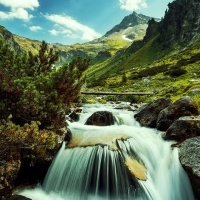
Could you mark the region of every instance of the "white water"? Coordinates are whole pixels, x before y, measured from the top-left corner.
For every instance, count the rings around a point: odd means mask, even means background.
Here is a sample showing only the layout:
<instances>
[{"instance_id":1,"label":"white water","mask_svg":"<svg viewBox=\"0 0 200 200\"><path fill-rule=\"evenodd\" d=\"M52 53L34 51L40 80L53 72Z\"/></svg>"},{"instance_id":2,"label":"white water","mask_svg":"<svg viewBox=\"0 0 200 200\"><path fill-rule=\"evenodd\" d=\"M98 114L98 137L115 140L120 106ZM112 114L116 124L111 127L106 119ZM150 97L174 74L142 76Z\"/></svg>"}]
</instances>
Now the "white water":
<instances>
[{"instance_id":1,"label":"white water","mask_svg":"<svg viewBox=\"0 0 200 200\"><path fill-rule=\"evenodd\" d=\"M46 176L44 183L33 190L24 190L19 193L34 200L98 200L102 199L125 200L133 199L140 200L194 200L194 198L188 178L181 166L179 162L177 149L171 149L171 143L162 140L158 131L140 126L133 118L133 113L129 111L115 110L110 107L90 108L89 106L84 108L84 112L81 116L79 122L70 123L70 127L74 140L71 141L71 145L77 147L65 149L64 144L53 162ZM107 110L113 112L117 120L116 125L100 127L94 126L88 126L84 125L88 117L97 110ZM145 173L147 180L145 181L139 180L131 174L124 163L130 158L136 160L147 169ZM122 123L123 120L123 125L117 125Z\"/></svg>"}]
</instances>

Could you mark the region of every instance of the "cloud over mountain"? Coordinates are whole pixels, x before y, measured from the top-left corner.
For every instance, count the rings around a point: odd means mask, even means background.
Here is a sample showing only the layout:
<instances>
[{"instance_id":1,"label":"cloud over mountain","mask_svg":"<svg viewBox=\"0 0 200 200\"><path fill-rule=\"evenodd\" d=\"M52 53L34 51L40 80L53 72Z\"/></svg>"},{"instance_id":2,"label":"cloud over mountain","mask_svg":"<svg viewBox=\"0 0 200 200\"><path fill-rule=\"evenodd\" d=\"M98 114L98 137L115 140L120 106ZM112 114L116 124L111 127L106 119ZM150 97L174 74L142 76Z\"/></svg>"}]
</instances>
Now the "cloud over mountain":
<instances>
[{"instance_id":1,"label":"cloud over mountain","mask_svg":"<svg viewBox=\"0 0 200 200\"><path fill-rule=\"evenodd\" d=\"M137 10L141 8L146 8L147 6L146 0L119 0L120 6L121 9L131 11Z\"/></svg>"},{"instance_id":2,"label":"cloud over mountain","mask_svg":"<svg viewBox=\"0 0 200 200\"><path fill-rule=\"evenodd\" d=\"M33 15L29 14L30 13L26 10L28 9L33 10L38 7L39 7L39 3L38 0L4 0L0 0L0 4L4 6L9 8L7 12L5 11L0 11L0 18L6 20L10 20L15 18L20 19L25 21L29 21L32 17L33 19Z\"/></svg>"},{"instance_id":3,"label":"cloud over mountain","mask_svg":"<svg viewBox=\"0 0 200 200\"><path fill-rule=\"evenodd\" d=\"M52 14L51 15L47 14L46 13L45 18L51 21L56 23L53 29L49 31L52 35L65 35L66 37L75 38L79 38L83 40L92 40L96 38L101 37L101 34L98 33L93 29L76 21L76 20L71 17L66 15L62 15Z\"/></svg>"}]
</instances>

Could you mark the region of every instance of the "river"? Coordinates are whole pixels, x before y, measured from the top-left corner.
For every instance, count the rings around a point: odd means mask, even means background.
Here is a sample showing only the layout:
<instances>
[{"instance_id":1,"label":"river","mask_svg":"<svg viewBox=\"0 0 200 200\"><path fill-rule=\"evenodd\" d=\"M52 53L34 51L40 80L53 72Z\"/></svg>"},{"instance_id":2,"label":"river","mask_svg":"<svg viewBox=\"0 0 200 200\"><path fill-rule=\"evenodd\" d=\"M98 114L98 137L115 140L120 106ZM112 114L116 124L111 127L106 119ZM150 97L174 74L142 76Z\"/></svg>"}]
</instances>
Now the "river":
<instances>
[{"instance_id":1,"label":"river","mask_svg":"<svg viewBox=\"0 0 200 200\"><path fill-rule=\"evenodd\" d=\"M109 104L102 105L98 104L95 105L85 105L81 114L78 122L69 123L69 127L72 132L72 140L67 144L64 143L50 167L42 185L38 185L35 189L27 189L19 192L20 194L35 200L127 200L131 199L140 200L194 200L193 194L189 180L179 161L177 148L171 148L172 142L168 142L163 140L159 131L140 126L134 119L134 112L125 110L120 110L114 109L115 105ZM86 120L96 111L107 111L112 112L115 117L115 124L110 126L93 126L85 125Z\"/></svg>"}]
</instances>

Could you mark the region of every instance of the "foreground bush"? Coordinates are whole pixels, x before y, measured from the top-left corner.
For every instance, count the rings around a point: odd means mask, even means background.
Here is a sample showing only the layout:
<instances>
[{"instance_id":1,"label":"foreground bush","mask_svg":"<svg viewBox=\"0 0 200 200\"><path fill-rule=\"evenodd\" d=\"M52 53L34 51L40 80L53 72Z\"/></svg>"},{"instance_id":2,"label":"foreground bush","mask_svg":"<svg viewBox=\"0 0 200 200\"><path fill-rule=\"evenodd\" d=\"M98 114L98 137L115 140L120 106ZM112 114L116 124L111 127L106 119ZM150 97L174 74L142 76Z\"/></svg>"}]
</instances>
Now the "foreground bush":
<instances>
[{"instance_id":1,"label":"foreground bush","mask_svg":"<svg viewBox=\"0 0 200 200\"><path fill-rule=\"evenodd\" d=\"M10 145L28 146L31 147L39 145L47 145L52 148L55 146L56 139L55 134L51 130L62 128L65 121L65 119L61 119L60 115L61 111L68 109L73 102L78 101L80 90L85 79L82 75L89 65L89 60L79 57L75 58L72 62L59 67L55 67L56 62L58 59L58 53L53 51L53 49L49 49L46 43L42 42L38 55L34 55L30 52L27 54L17 54L10 49L3 41L0 41L0 124L0 130L1 144L6 143Z\"/></svg>"}]
</instances>

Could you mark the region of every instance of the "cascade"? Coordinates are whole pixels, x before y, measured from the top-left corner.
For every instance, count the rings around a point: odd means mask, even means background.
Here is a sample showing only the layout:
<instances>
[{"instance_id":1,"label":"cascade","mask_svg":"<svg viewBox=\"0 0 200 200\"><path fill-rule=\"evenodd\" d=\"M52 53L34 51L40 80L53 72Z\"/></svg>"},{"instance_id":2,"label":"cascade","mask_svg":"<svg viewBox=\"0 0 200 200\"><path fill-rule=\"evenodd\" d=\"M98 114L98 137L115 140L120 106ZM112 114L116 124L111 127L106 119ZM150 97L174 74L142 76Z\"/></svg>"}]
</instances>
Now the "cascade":
<instances>
[{"instance_id":1,"label":"cascade","mask_svg":"<svg viewBox=\"0 0 200 200\"><path fill-rule=\"evenodd\" d=\"M140 200L194 200L193 194L189 180L186 174L182 168L178 158L178 152L177 148L171 149L171 142L163 141L160 131L153 129L142 127L134 120L134 113L129 111L113 109L112 105L96 106L97 107L86 105L83 109L83 111L78 122L69 123L69 127L72 132L72 140L67 144L63 144L50 167L42 185L34 189L22 191L19 193L34 200L42 199L43 200L127 200L131 199ZM100 110L112 112L116 119L115 125L107 126L94 126L84 125L88 117L94 112Z\"/></svg>"}]
</instances>

